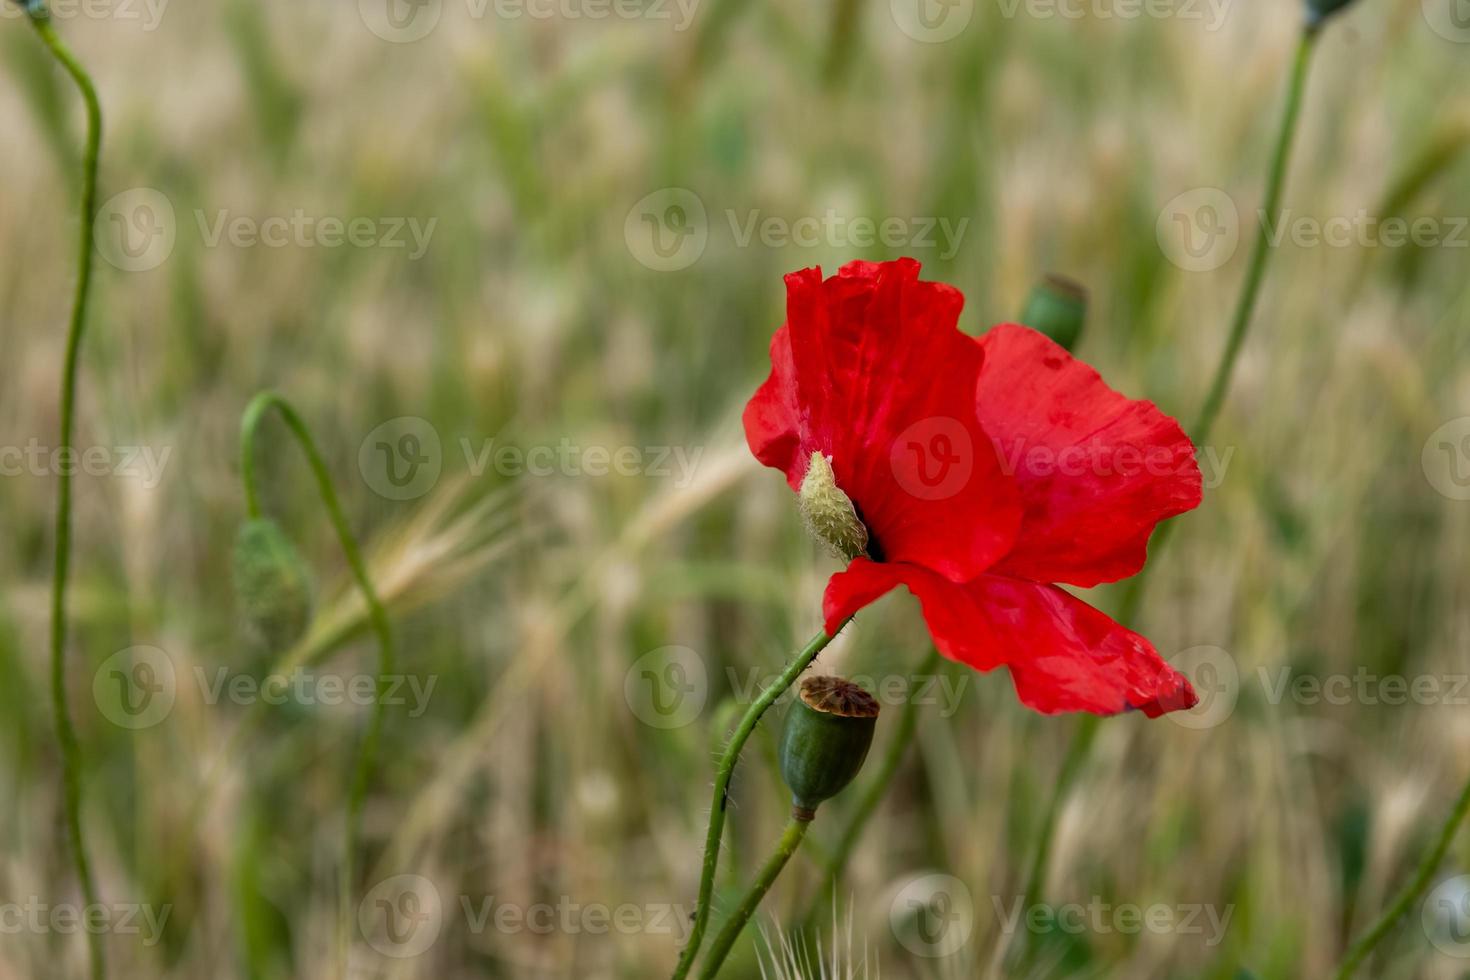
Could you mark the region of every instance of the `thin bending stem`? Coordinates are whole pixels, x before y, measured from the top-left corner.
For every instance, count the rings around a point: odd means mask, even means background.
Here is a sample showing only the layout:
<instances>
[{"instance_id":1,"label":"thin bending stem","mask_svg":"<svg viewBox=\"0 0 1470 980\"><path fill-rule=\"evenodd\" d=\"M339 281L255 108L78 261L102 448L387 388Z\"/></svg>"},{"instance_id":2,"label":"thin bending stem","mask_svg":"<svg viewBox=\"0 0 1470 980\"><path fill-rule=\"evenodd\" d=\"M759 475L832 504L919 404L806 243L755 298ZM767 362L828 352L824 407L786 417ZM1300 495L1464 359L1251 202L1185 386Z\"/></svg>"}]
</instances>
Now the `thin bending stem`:
<instances>
[{"instance_id":1,"label":"thin bending stem","mask_svg":"<svg viewBox=\"0 0 1470 980\"><path fill-rule=\"evenodd\" d=\"M69 711L65 672L67 637L66 601L72 541L72 467L61 467L58 474L50 634L50 692L61 757L67 836L75 870L89 908L100 903L81 823L82 780L80 747ZM28 6L29 19L40 38L77 86L85 105L86 133L77 237L78 270L67 337L61 387L59 443L63 456L71 456L75 429L75 409L80 347L84 333L93 262L92 235L96 206L98 167L101 136L101 109L95 88L88 74L57 35L44 8ZM88 929L89 965L92 980L102 980L106 973L102 935Z\"/></svg>"},{"instance_id":2,"label":"thin bending stem","mask_svg":"<svg viewBox=\"0 0 1470 980\"><path fill-rule=\"evenodd\" d=\"M760 870L756 878L714 940L699 976L700 980L711 980L716 976L739 936L761 902L804 838L811 819L809 812L806 818L793 813L775 849Z\"/></svg>"},{"instance_id":3,"label":"thin bending stem","mask_svg":"<svg viewBox=\"0 0 1470 980\"><path fill-rule=\"evenodd\" d=\"M1411 880L1370 928L1349 949L1335 976L1337 980L1348 980L1410 907L1423 896L1462 822L1470 811L1470 780L1463 788L1434 845L1424 856Z\"/></svg>"},{"instance_id":4,"label":"thin bending stem","mask_svg":"<svg viewBox=\"0 0 1470 980\"><path fill-rule=\"evenodd\" d=\"M688 975L701 944L709 919L710 907L728 803L729 788L741 751L764 713L810 664L846 624L846 620L830 635L822 630L790 661L780 676L763 690L755 702L748 708L724 749L717 769L703 858L701 879L693 927L671 980L684 980Z\"/></svg>"},{"instance_id":5,"label":"thin bending stem","mask_svg":"<svg viewBox=\"0 0 1470 980\"><path fill-rule=\"evenodd\" d=\"M395 668L394 643L388 615L375 590L358 546L341 506L325 462L301 417L283 397L273 392L261 392L251 401L242 418L241 441L241 473L248 514L255 519L262 514L256 477L254 439L263 415L275 408L297 440L317 481L321 500L327 510L345 556L367 607L370 624L377 636L379 652L377 691L369 721L360 747L349 792L346 833L340 883L342 907L339 935L344 971L348 944L354 861L361 835L361 816L369 780L375 765L389 679Z\"/></svg>"},{"instance_id":6,"label":"thin bending stem","mask_svg":"<svg viewBox=\"0 0 1470 980\"><path fill-rule=\"evenodd\" d=\"M1272 251L1269 229L1277 226L1282 193L1303 100L1308 72L1318 33L1316 26L1305 27L1297 46L1285 104L1268 172L1264 203L1245 278L1236 305L1224 349L1215 370L1203 404L1189 433L1196 446L1207 442L1222 407L1252 319ZM1036 850L1028 874L1025 895L1028 908L1037 899L1046 872L1056 821L1061 805L1089 753L1097 731L1098 720L1090 715L1079 722L1067 751L1045 813ZM1118 620L1127 626L1136 619L1148 578L1148 565L1128 585L1121 604ZM1173 521L1160 525L1150 543L1150 557L1155 560L1171 536ZM1016 942L1025 943L1021 931Z\"/></svg>"}]
</instances>

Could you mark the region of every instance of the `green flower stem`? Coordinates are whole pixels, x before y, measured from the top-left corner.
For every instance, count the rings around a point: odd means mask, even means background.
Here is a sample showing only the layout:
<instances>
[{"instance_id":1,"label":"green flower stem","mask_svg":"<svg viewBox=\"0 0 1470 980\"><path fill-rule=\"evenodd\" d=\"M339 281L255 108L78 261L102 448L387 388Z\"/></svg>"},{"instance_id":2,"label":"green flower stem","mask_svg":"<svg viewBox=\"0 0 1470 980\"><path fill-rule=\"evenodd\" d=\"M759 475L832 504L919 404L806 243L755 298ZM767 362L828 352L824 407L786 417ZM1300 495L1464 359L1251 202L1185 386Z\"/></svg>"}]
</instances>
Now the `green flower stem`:
<instances>
[{"instance_id":1,"label":"green flower stem","mask_svg":"<svg viewBox=\"0 0 1470 980\"><path fill-rule=\"evenodd\" d=\"M59 472L55 524L50 636L50 692L61 757L67 836L75 870L88 906L98 905L98 893L81 824L82 779L80 746L70 715L66 690L65 653L67 642L66 600L71 552L72 472L64 466ZM86 127L77 246L78 270L67 337L60 397L60 452L71 454L75 428L75 409L80 347L85 328L93 261L92 234L95 215L101 134L101 109L91 78L56 33L43 7L26 6L30 21L43 43L75 83L85 105ZM90 977L101 980L106 973L102 935L88 930Z\"/></svg>"},{"instance_id":2,"label":"green flower stem","mask_svg":"<svg viewBox=\"0 0 1470 980\"><path fill-rule=\"evenodd\" d=\"M1235 366L1251 322L1269 258L1273 253L1267 222L1263 220L1259 224L1246 276L1236 307L1225 350L1215 372L1203 406L1190 433L1197 443L1207 440L1224 401ZM1278 223L1281 197L1304 94L1309 67L1319 31L1309 27L1304 30L1298 42L1284 110L1268 174L1265 199L1262 210L1273 226Z\"/></svg>"},{"instance_id":3,"label":"green flower stem","mask_svg":"<svg viewBox=\"0 0 1470 980\"><path fill-rule=\"evenodd\" d=\"M843 829L836 844L824 862L825 883L822 892L835 894L835 890L845 872L847 863L868 822L876 811L896 774L914 736L919 714L917 701L911 697L905 704L877 770L867 782L849 820ZM932 674L940 668L940 653L932 646L920 669L921 674ZM820 903L814 902L808 914L807 925L813 924Z\"/></svg>"},{"instance_id":4,"label":"green flower stem","mask_svg":"<svg viewBox=\"0 0 1470 980\"><path fill-rule=\"evenodd\" d=\"M714 940L699 976L700 980L711 980L715 977L744 928L769 889L800 845L811 822L809 810L805 816L795 813L789 821L775 849L760 870L755 880Z\"/></svg>"},{"instance_id":5,"label":"green flower stem","mask_svg":"<svg viewBox=\"0 0 1470 980\"><path fill-rule=\"evenodd\" d=\"M1423 896L1462 822L1470 811L1470 781L1467 781L1447 820L1442 827L1434 845L1421 861L1412 879L1376 921L1349 949L1335 975L1336 980L1348 980L1409 908Z\"/></svg>"},{"instance_id":6,"label":"green flower stem","mask_svg":"<svg viewBox=\"0 0 1470 980\"><path fill-rule=\"evenodd\" d=\"M850 620L845 620L832 635L820 630L788 664L781 675L767 687L747 710L726 745L717 769L703 858L701 879L693 929L670 980L684 980L688 975L701 944L709 921L710 907L728 803L729 788L741 751L763 714L812 662Z\"/></svg>"},{"instance_id":7,"label":"green flower stem","mask_svg":"<svg viewBox=\"0 0 1470 980\"><path fill-rule=\"evenodd\" d=\"M1221 409L1252 320L1272 249L1265 219L1258 226L1246 276L1238 298L1225 347L1196 420L1189 434L1197 446L1207 441ZM1298 42L1279 131L1268 172L1263 213L1274 225L1278 219L1281 197L1300 114L1311 59L1319 32L1316 26L1306 26ZM1054 829L1061 804L1089 753L1097 730L1098 718L1090 716L1080 720L1067 751L1043 819L1036 852L1028 874L1025 896L1027 908L1037 899L1046 871ZM1146 567L1129 583L1120 607L1119 619L1125 626L1136 620L1150 568ZM1171 536L1174 521L1161 524L1150 541L1150 557L1155 560ZM1023 932L1018 932L1016 942L1025 944Z\"/></svg>"},{"instance_id":8,"label":"green flower stem","mask_svg":"<svg viewBox=\"0 0 1470 980\"><path fill-rule=\"evenodd\" d=\"M366 732L360 747L349 792L343 860L340 879L342 905L339 936L344 974L350 929L350 903L353 885L353 866L361 835L361 816L367 788L374 767L382 727L387 683L395 668L394 643L388 615L375 590L358 546L341 506L326 465L304 421L284 398L273 392L261 392L250 402L241 420L241 474L249 517L260 518L261 508L255 470L254 436L264 415L275 408L297 440L317 481L319 492L368 610L370 624L377 637L379 651L377 693Z\"/></svg>"}]
</instances>

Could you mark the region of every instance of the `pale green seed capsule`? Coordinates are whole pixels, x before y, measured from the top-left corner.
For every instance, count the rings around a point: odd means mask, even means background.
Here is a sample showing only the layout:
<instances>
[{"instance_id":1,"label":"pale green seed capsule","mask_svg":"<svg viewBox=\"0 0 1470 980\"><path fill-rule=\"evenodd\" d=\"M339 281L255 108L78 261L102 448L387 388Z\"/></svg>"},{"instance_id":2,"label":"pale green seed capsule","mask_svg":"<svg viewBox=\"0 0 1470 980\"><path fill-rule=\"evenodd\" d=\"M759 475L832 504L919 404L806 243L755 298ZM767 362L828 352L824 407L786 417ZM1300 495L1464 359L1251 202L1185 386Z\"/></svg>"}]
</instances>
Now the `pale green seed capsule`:
<instances>
[{"instance_id":1,"label":"pale green seed capsule","mask_svg":"<svg viewBox=\"0 0 1470 980\"><path fill-rule=\"evenodd\" d=\"M866 553L869 540L868 531L858 517L852 501L837 485L830 458L814 451L799 491L799 504L802 518L810 533L839 557L850 560Z\"/></svg>"}]
</instances>

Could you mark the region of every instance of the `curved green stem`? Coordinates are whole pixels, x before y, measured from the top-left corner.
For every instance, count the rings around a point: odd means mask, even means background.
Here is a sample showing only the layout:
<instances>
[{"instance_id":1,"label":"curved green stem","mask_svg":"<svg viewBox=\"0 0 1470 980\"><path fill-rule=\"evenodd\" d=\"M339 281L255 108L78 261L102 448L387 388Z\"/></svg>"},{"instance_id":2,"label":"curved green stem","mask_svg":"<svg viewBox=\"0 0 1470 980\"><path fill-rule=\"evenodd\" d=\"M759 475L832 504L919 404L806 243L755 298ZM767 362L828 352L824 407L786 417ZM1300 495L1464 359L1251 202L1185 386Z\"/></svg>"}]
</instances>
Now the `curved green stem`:
<instances>
[{"instance_id":1,"label":"curved green stem","mask_svg":"<svg viewBox=\"0 0 1470 980\"><path fill-rule=\"evenodd\" d=\"M1224 401L1235 366L1250 325L1272 249L1270 229L1278 226L1280 201L1304 94L1311 58L1319 31L1309 27L1304 30L1298 42L1284 110L1268 174L1265 197L1246 276L1238 299L1225 348L1202 407L1190 434L1197 444L1207 440Z\"/></svg>"},{"instance_id":2,"label":"curved green stem","mask_svg":"<svg viewBox=\"0 0 1470 980\"><path fill-rule=\"evenodd\" d=\"M57 35L43 7L26 6L29 19L43 43L74 82L84 102L86 117L86 139L83 167L77 247L78 270L67 337L61 386L59 447L63 456L71 456L75 427L75 408L80 347L85 328L93 259L92 235L96 204L101 134L101 109L96 90L88 74ZM88 906L98 905L98 894L81 825L82 776L80 747L70 715L66 689L65 652L67 641L66 599L71 554L72 468L64 466L59 469L55 529L50 635L50 692L61 757L67 837L76 872ZM106 972L101 934L88 930L90 977L101 980Z\"/></svg>"},{"instance_id":3,"label":"curved green stem","mask_svg":"<svg viewBox=\"0 0 1470 980\"><path fill-rule=\"evenodd\" d=\"M699 976L700 980L712 980L718 973L734 944L765 895L799 846L811 821L810 812L805 817L795 812L789 821L775 849L760 870L756 878L714 940Z\"/></svg>"},{"instance_id":4,"label":"curved green stem","mask_svg":"<svg viewBox=\"0 0 1470 980\"><path fill-rule=\"evenodd\" d=\"M1336 980L1348 980L1402 916L1425 892L1450 845L1460 825L1470 811L1470 781L1467 781L1447 820L1442 827L1434 845L1421 861L1412 879L1394 899L1378 919L1349 949L1335 975Z\"/></svg>"},{"instance_id":5,"label":"curved green stem","mask_svg":"<svg viewBox=\"0 0 1470 980\"><path fill-rule=\"evenodd\" d=\"M370 624L378 639L379 653L377 691L367 729L360 747L349 793L346 834L340 884L342 907L339 936L344 974L350 925L350 902L353 884L353 865L361 834L361 814L380 739L389 676L395 669L394 645L389 619L372 583L358 545L345 517L325 462L301 417L283 397L273 392L261 392L251 401L241 419L241 474L248 514L255 519L262 515L255 470L254 438L264 414L275 408L297 440L318 483L318 489L368 611Z\"/></svg>"},{"instance_id":6,"label":"curved green stem","mask_svg":"<svg viewBox=\"0 0 1470 980\"><path fill-rule=\"evenodd\" d=\"M1189 433L1196 446L1206 443L1220 412L1252 320L1272 249L1269 230L1279 224L1280 202L1303 100L1310 63L1320 29L1310 24L1303 31L1297 45L1284 108L1268 172L1262 214L1225 345L1202 406ZM1046 871L1053 833L1060 807L1092 746L1099 720L1090 716L1082 719L1074 732L1046 810L1036 850L1027 876L1025 908L1036 901ZM1146 565L1130 582L1124 594L1118 618L1125 626L1134 621L1140 608L1150 566ZM1173 521L1160 525L1150 541L1150 557L1155 559L1172 535ZM1015 942L1024 943L1023 933L1018 930Z\"/></svg>"},{"instance_id":7,"label":"curved green stem","mask_svg":"<svg viewBox=\"0 0 1470 980\"><path fill-rule=\"evenodd\" d=\"M671 979L684 980L688 975L701 944L707 926L728 801L729 788L741 751L763 714L812 662L850 620L846 620L830 635L822 630L790 661L780 676L768 686L748 709L733 733L723 752L717 769L703 858L701 879L693 927Z\"/></svg>"},{"instance_id":8,"label":"curved green stem","mask_svg":"<svg viewBox=\"0 0 1470 980\"><path fill-rule=\"evenodd\" d=\"M876 811L898 770L916 731L919 712L917 699L910 698L906 703L876 771L867 782L849 819L824 864L824 885L821 893L834 893L845 871L847 863L868 822ZM934 674L940 667L940 653L932 646L919 671L924 675ZM808 926L812 923L820 904L814 901L808 914Z\"/></svg>"}]
</instances>

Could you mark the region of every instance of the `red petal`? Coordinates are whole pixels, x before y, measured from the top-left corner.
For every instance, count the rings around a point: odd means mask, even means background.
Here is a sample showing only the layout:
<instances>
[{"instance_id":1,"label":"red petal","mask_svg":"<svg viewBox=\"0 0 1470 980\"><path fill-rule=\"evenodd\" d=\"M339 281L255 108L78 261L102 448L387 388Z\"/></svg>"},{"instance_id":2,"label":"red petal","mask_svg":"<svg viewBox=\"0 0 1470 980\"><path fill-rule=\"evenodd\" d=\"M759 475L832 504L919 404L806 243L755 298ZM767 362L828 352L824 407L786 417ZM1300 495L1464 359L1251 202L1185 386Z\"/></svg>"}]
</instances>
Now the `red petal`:
<instances>
[{"instance_id":1,"label":"red petal","mask_svg":"<svg viewBox=\"0 0 1470 980\"><path fill-rule=\"evenodd\" d=\"M828 634L833 635L846 619L901 583L920 600L925 619L935 643L945 655L981 670L990 670L1005 662L1000 649L991 635L984 609L975 599L967 585L958 584L917 565L901 563L880 563L861 558L852 562L846 570L831 577L824 595L823 613Z\"/></svg>"},{"instance_id":2,"label":"red petal","mask_svg":"<svg viewBox=\"0 0 1470 980\"><path fill-rule=\"evenodd\" d=\"M1129 399L1110 388L1093 369L1038 332L1017 324L999 324L980 339L986 356L977 391L980 418L1006 471L1015 477L1024 504L1024 519L1014 550L993 570L1040 582L1063 582L1086 587L1130 576L1144 566L1148 536L1159 521L1196 507L1201 501L1201 479L1192 444L1177 423L1150 402Z\"/></svg>"},{"instance_id":3,"label":"red petal","mask_svg":"<svg viewBox=\"0 0 1470 980\"><path fill-rule=\"evenodd\" d=\"M991 632L1002 647L1020 700L1043 714L1077 710L1107 715L1129 709L1141 710L1150 717L1195 706L1198 700L1188 680L1163 661L1149 641L1119 624L1100 611L1059 588L988 574L968 587L985 609Z\"/></svg>"},{"instance_id":4,"label":"red petal","mask_svg":"<svg viewBox=\"0 0 1470 980\"><path fill-rule=\"evenodd\" d=\"M918 597L934 643L945 656L983 671L1007 663L1021 702L1043 713L1080 710L1104 715L1137 708L1151 717L1191 707L1198 701L1187 679L1168 666L1146 639L1119 625L1104 614L1059 588L989 574L962 586L914 565L877 563L860 558L830 580L823 600L826 629L832 635L849 616L901 583Z\"/></svg>"},{"instance_id":5,"label":"red petal","mask_svg":"<svg viewBox=\"0 0 1470 980\"><path fill-rule=\"evenodd\" d=\"M963 297L950 286L918 280L919 263L907 259L889 263L853 263L825 282L817 268L788 275L788 322L772 340L772 373L747 406L744 418L749 447L763 463L783 470L791 487L798 488L814 451L830 456L839 487L850 497L885 559L918 563L960 582L982 573L1011 548L1021 517L1020 496L1002 471L989 437L976 419L974 389L983 358L979 345L956 328Z\"/></svg>"},{"instance_id":6,"label":"red petal","mask_svg":"<svg viewBox=\"0 0 1470 980\"><path fill-rule=\"evenodd\" d=\"M784 325L777 330L770 344L771 373L748 403L743 414L743 421L749 447L757 459L764 465L784 471L791 489L798 490L810 459L810 454L802 455L799 428L800 411L796 403L796 388L792 361L789 329Z\"/></svg>"}]
</instances>

